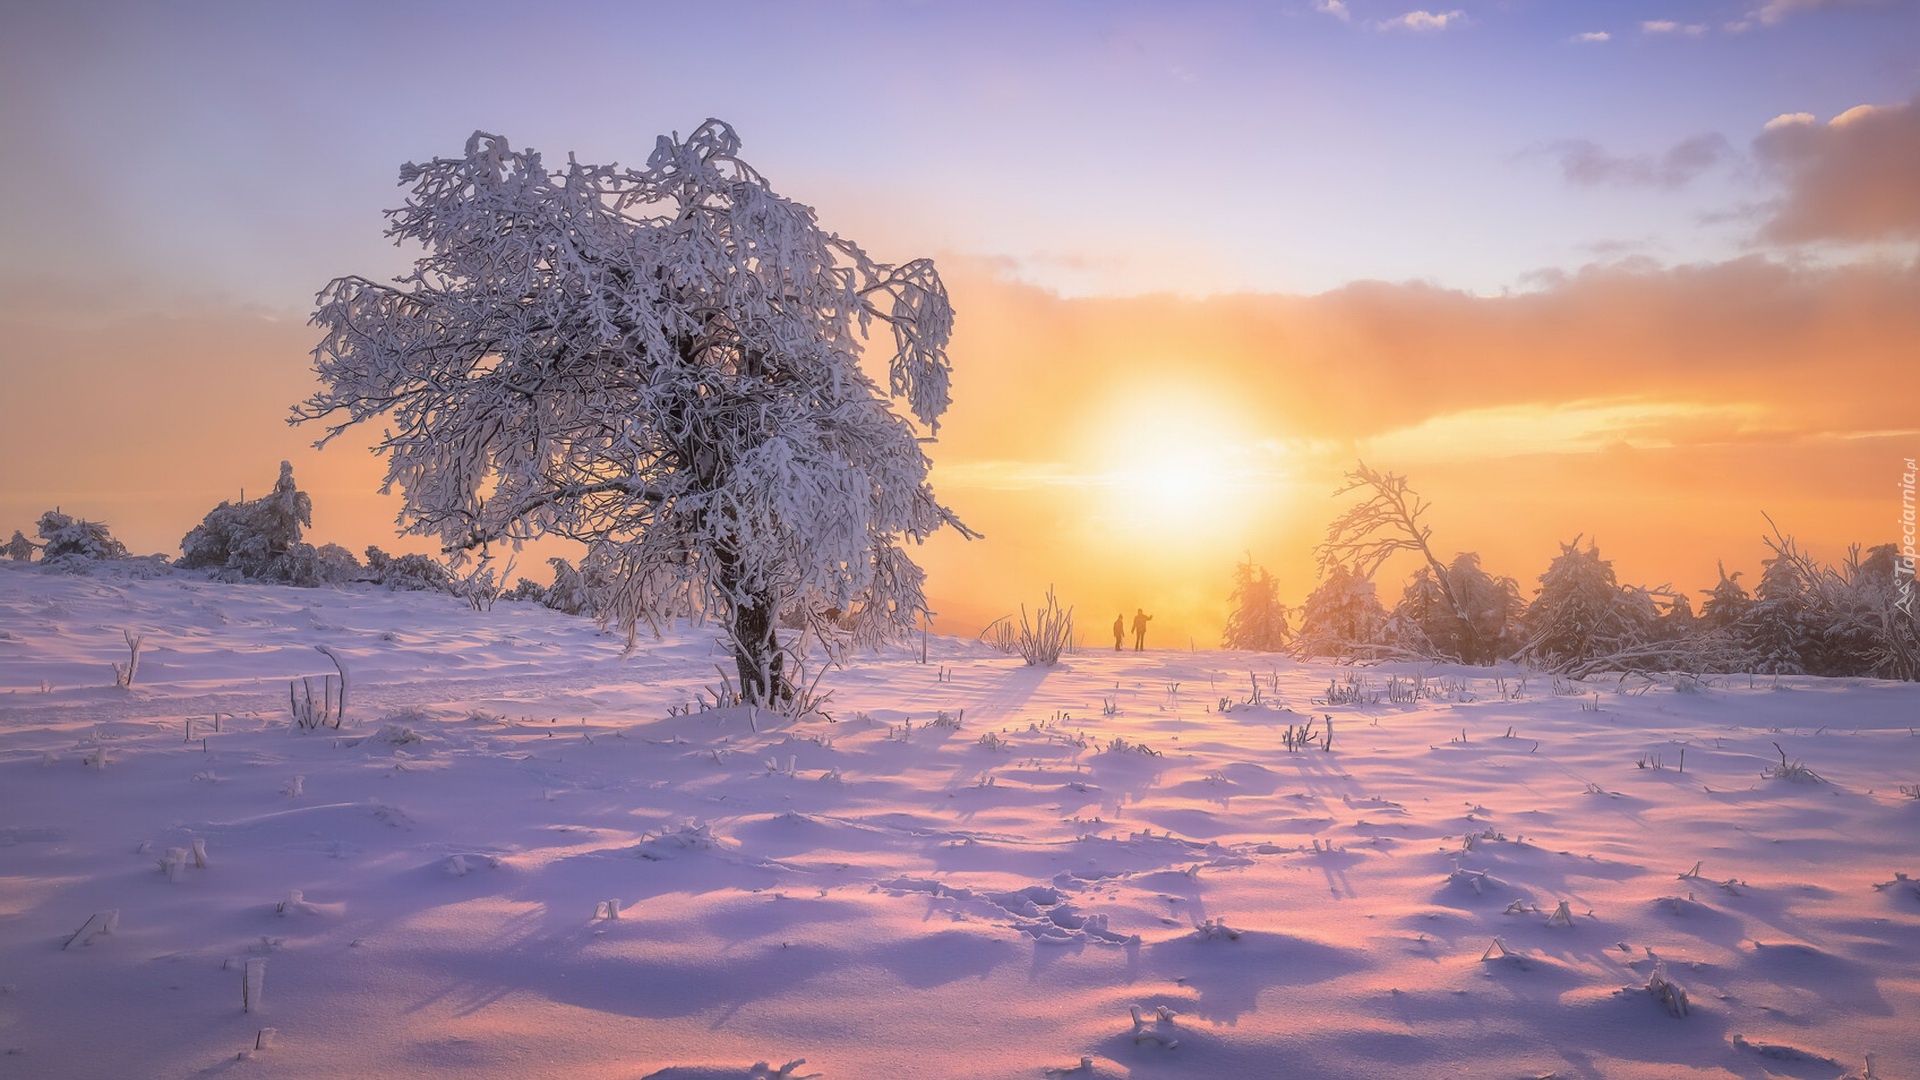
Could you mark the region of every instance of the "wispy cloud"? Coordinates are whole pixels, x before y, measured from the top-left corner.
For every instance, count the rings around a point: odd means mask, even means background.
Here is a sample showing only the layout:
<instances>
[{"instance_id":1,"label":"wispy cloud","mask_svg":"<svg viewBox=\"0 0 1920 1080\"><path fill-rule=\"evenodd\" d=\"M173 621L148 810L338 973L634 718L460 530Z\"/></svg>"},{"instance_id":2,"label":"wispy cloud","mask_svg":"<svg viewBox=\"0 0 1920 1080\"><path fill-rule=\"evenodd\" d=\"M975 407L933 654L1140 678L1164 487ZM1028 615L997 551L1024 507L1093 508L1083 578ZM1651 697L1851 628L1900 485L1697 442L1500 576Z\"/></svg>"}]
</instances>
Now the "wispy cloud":
<instances>
[{"instance_id":1,"label":"wispy cloud","mask_svg":"<svg viewBox=\"0 0 1920 1080\"><path fill-rule=\"evenodd\" d=\"M1421 33L1434 33L1465 22L1465 14L1459 10L1436 13L1421 9L1407 12L1401 15L1375 23L1376 28L1391 30L1405 30Z\"/></svg>"},{"instance_id":2,"label":"wispy cloud","mask_svg":"<svg viewBox=\"0 0 1920 1080\"><path fill-rule=\"evenodd\" d=\"M1344 22L1351 20L1351 13L1344 0L1317 0L1316 7L1318 11L1332 16Z\"/></svg>"},{"instance_id":3,"label":"wispy cloud","mask_svg":"<svg viewBox=\"0 0 1920 1080\"><path fill-rule=\"evenodd\" d=\"M1648 20L1641 23L1642 32L1649 35L1701 36L1708 28L1702 24L1683 24L1673 20Z\"/></svg>"},{"instance_id":4,"label":"wispy cloud","mask_svg":"<svg viewBox=\"0 0 1920 1080\"><path fill-rule=\"evenodd\" d=\"M1764 423L1766 408L1751 404L1713 404L1636 401L1578 401L1468 409L1436 417L1365 440L1366 454L1384 460L1465 461L1544 453L1588 453L1617 445L1637 449L1667 449L1704 431L1736 436L1754 431Z\"/></svg>"},{"instance_id":5,"label":"wispy cloud","mask_svg":"<svg viewBox=\"0 0 1920 1080\"><path fill-rule=\"evenodd\" d=\"M1589 31L1577 35L1571 40L1583 43L1604 43L1610 41L1612 35L1605 31Z\"/></svg>"},{"instance_id":6,"label":"wispy cloud","mask_svg":"<svg viewBox=\"0 0 1920 1080\"><path fill-rule=\"evenodd\" d=\"M1721 135L1709 133L1687 137L1660 155L1614 155L1590 140L1564 140L1545 149L1558 159L1563 175L1568 182L1584 186L1643 186L1673 189L1683 186L1696 176L1733 155L1733 149Z\"/></svg>"},{"instance_id":7,"label":"wispy cloud","mask_svg":"<svg viewBox=\"0 0 1920 1080\"><path fill-rule=\"evenodd\" d=\"M1750 17L1763 25L1770 26L1777 24L1795 13L1845 7L1868 6L1878 0L1769 0L1765 4L1751 13Z\"/></svg>"}]
</instances>

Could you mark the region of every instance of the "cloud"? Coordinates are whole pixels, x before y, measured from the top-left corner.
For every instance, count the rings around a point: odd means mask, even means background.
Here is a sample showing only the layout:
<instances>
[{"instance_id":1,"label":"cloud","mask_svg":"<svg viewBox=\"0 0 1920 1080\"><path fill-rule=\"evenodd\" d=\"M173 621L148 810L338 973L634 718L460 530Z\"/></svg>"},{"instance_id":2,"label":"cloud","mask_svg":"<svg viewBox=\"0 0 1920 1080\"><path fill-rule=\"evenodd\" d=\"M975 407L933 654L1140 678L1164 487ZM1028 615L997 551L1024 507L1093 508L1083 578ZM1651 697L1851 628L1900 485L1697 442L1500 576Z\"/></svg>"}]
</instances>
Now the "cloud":
<instances>
[{"instance_id":1,"label":"cloud","mask_svg":"<svg viewBox=\"0 0 1920 1080\"><path fill-rule=\"evenodd\" d=\"M1451 26L1465 21L1464 13L1458 9L1438 14L1421 9L1410 11L1390 19L1383 20L1375 24L1378 29L1400 29L1423 33L1439 32Z\"/></svg>"},{"instance_id":2,"label":"cloud","mask_svg":"<svg viewBox=\"0 0 1920 1080\"><path fill-rule=\"evenodd\" d=\"M1705 33L1707 27L1701 24L1682 24L1672 20L1648 20L1641 23L1642 32L1651 35L1672 35L1699 36Z\"/></svg>"},{"instance_id":3,"label":"cloud","mask_svg":"<svg viewBox=\"0 0 1920 1080\"><path fill-rule=\"evenodd\" d=\"M1646 186L1674 189L1683 186L1697 175L1730 157L1733 149L1721 135L1708 133L1687 137L1657 157L1650 155L1621 156L1611 154L1590 140L1567 140L1550 145L1546 150L1558 158L1563 175L1568 182L1584 186Z\"/></svg>"},{"instance_id":4,"label":"cloud","mask_svg":"<svg viewBox=\"0 0 1920 1080\"><path fill-rule=\"evenodd\" d=\"M1714 582L1716 558L1757 573L1764 511L1833 558L1850 542L1883 543L1888 470L1920 435L1910 396L1883 389L1906 384L1920 332L1920 267L1879 264L1818 268L1753 256L1732 262L1671 268L1636 259L1543 278L1538 289L1489 298L1418 283L1361 282L1317 295L1061 297L965 260L941 260L957 309L954 404L933 447L935 485L988 543L928 547L945 625L960 625L970 601L988 618L1016 609L1007 581L1037 591L1052 582L1087 604L1165 590L1252 551L1295 598L1312 585L1311 550L1336 508L1327 497L1356 458L1409 475L1435 506L1435 538L1448 550L1479 550L1489 567L1531 583L1561 540L1596 532L1624 580L1698 588ZM1259 496L1212 522L1219 543L1173 567L1163 555L1121 565L1129 531L1094 518L1113 493L1086 480L1142 436L1127 424L1089 423L1113 396L1159 404L1181 392L1213 404L1212 451L1271 444L1273 452L1233 458L1267 470ZM1150 529L1157 509L1149 499L1133 526ZM1220 601L1202 588L1194 613Z\"/></svg>"},{"instance_id":5,"label":"cloud","mask_svg":"<svg viewBox=\"0 0 1920 1080\"><path fill-rule=\"evenodd\" d=\"M1769 122L1754 142L1754 153L1764 168L1784 181L1787 192L1759 232L1762 242L1792 244L1822 241L1857 243L1920 239L1920 97L1889 106L1855 106L1823 124L1805 113L1783 115Z\"/></svg>"},{"instance_id":6,"label":"cloud","mask_svg":"<svg viewBox=\"0 0 1920 1080\"><path fill-rule=\"evenodd\" d=\"M1776 25L1791 15L1800 12L1847 7L1865 6L1878 0L1769 0L1765 4L1751 13L1749 17L1766 26Z\"/></svg>"},{"instance_id":7,"label":"cloud","mask_svg":"<svg viewBox=\"0 0 1920 1080\"><path fill-rule=\"evenodd\" d=\"M1351 14L1344 0L1319 0L1316 4L1316 11L1331 15L1343 22L1351 20Z\"/></svg>"},{"instance_id":8,"label":"cloud","mask_svg":"<svg viewBox=\"0 0 1920 1080\"><path fill-rule=\"evenodd\" d=\"M1581 43L1604 43L1611 40L1611 34L1605 31L1590 31L1576 35L1572 40Z\"/></svg>"},{"instance_id":9,"label":"cloud","mask_svg":"<svg viewBox=\"0 0 1920 1080\"><path fill-rule=\"evenodd\" d=\"M1370 437L1463 410L1632 397L1718 408L1745 401L1772 423L1799 434L1915 427L1909 399L1861 390L1906 379L1920 330L1920 267L1876 264L1812 270L1755 256L1727 263L1667 268L1638 260L1549 277L1534 291L1489 298L1417 283L1360 282L1314 296L1247 294L1194 299L1163 296L1067 298L949 263L949 284L962 316L955 338L955 404L942 431L942 445L963 460L1048 462L1072 459L1074 436L1057 422L1064 403L1086 400L1088 387L1164 379L1169 371L1227 402L1257 402L1275 429L1301 438L1339 441ZM1846 357L1847 374L1834 378L1834 357Z\"/></svg>"}]
</instances>

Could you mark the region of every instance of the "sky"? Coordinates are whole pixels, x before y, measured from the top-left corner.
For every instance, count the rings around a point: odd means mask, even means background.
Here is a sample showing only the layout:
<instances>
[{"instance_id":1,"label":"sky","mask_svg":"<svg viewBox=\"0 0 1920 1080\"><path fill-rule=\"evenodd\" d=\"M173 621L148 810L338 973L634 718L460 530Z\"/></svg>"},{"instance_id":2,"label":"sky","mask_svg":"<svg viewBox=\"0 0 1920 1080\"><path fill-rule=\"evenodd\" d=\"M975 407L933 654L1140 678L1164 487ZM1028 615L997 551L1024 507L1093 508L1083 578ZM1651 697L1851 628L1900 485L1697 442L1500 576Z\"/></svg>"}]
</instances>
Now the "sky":
<instances>
[{"instance_id":1,"label":"sky","mask_svg":"<svg viewBox=\"0 0 1920 1080\"><path fill-rule=\"evenodd\" d=\"M1328 496L1355 461L1407 475L1427 499L1441 556L1468 549L1529 591L1563 542L1597 543L1624 582L1706 589L1722 563L1757 578L1769 516L1824 558L1897 538L1900 471L1920 450L1913 372L1920 349L1920 8L1911 0L1503 0L1423 8L1382 0L1221 3L560 3L184 3L0 5L0 535L53 507L110 524L135 550L177 554L179 539L217 501L268 489L283 458L315 498L314 540L425 550L391 535L397 499L377 494L381 463L344 439L320 452L287 409L312 391L313 295L334 276L399 274L414 256L381 236L402 162L457 153L476 128L557 157L641 163L657 135L724 118L773 186L885 261L933 256L956 303L954 404L931 451L936 490L985 540L942 537L921 551L941 628L965 633L1056 588L1097 641L1114 611L1155 613L1153 645L1217 644L1236 560L1270 567L1294 604L1314 585L1312 548L1342 504ZM1379 586L1390 603L1405 569L1389 565Z\"/></svg>"}]
</instances>

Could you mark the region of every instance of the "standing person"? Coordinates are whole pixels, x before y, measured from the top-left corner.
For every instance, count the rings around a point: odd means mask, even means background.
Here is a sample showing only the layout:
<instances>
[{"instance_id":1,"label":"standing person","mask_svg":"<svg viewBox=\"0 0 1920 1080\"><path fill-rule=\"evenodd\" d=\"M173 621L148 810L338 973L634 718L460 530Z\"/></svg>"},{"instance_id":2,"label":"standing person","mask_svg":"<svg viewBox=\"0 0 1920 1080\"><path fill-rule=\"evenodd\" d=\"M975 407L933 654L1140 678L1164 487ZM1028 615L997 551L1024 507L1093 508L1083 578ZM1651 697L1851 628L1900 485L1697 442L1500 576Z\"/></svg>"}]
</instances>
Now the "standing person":
<instances>
[{"instance_id":1,"label":"standing person","mask_svg":"<svg viewBox=\"0 0 1920 1080\"><path fill-rule=\"evenodd\" d=\"M1113 629L1115 640L1115 652L1121 651L1123 646L1126 625L1124 615L1117 613Z\"/></svg>"},{"instance_id":2,"label":"standing person","mask_svg":"<svg viewBox=\"0 0 1920 1080\"><path fill-rule=\"evenodd\" d=\"M1144 613L1143 609L1137 608L1133 623L1133 627L1135 635L1135 651L1143 651L1147 624L1153 617Z\"/></svg>"}]
</instances>

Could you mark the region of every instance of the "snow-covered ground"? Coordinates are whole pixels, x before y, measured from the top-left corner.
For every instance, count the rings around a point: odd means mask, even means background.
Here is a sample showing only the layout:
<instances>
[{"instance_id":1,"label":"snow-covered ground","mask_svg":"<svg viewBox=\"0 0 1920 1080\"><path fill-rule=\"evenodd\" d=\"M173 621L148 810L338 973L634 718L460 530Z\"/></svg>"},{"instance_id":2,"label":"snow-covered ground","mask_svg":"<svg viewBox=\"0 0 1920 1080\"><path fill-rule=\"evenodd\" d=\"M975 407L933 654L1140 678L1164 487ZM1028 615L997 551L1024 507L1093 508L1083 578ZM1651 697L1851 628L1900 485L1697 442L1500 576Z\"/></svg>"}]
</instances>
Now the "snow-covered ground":
<instances>
[{"instance_id":1,"label":"snow-covered ground","mask_svg":"<svg viewBox=\"0 0 1920 1080\"><path fill-rule=\"evenodd\" d=\"M75 577L0 566L0 1077L370 1076L735 1078L773 1074L876 1077L1841 1077L1920 1078L1920 886L1920 685L1721 677L1697 693L1635 679L1558 687L1549 676L1406 666L1365 669L1360 702L1323 704L1336 670L1248 654L1085 651L1047 671L964 640L856 660L825 677L833 723L700 708L724 658L709 631L682 632L627 657L588 622L520 603L477 614L444 596L221 585L187 578ZM287 681L333 671L319 644L342 657L352 682L341 729L292 730ZM133 687L114 685L126 630L145 637ZM1388 677L1424 676L1417 701L1388 701ZM1686 994L1683 1017L1647 989L1657 973ZM1289 751L1288 728L1312 720L1313 747ZM1778 748L1813 776L1772 776Z\"/></svg>"}]
</instances>

